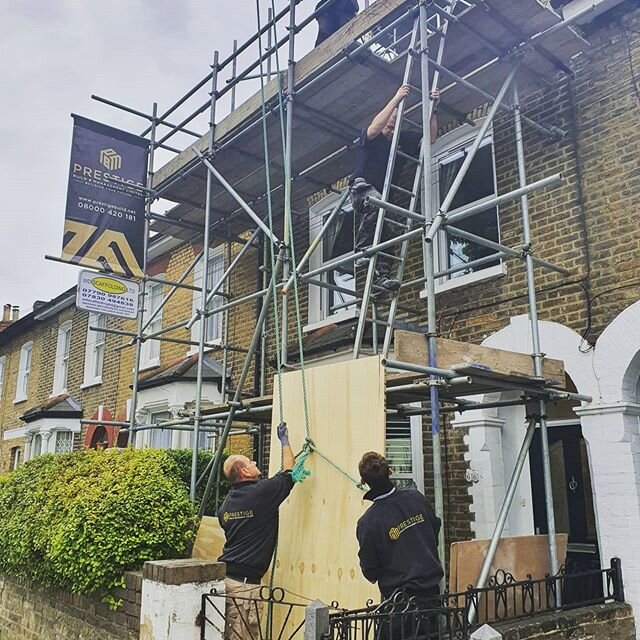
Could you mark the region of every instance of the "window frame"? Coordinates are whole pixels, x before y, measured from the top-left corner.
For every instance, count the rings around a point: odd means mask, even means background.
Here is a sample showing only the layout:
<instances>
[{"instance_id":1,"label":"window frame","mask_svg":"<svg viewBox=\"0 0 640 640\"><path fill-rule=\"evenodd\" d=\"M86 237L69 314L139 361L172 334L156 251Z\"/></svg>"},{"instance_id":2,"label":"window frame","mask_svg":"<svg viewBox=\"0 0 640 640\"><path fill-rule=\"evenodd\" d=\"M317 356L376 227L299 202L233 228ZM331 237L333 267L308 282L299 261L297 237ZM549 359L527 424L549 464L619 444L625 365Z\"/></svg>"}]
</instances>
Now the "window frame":
<instances>
[{"instance_id":1,"label":"window frame","mask_svg":"<svg viewBox=\"0 0 640 640\"><path fill-rule=\"evenodd\" d=\"M94 326L106 328L107 320L107 315L94 312L90 312L88 316L87 329L87 334L85 348L84 371L83 382L81 386L82 389L103 383L102 382L102 372L104 364L104 356L106 340L106 335L104 332L92 331L88 328ZM98 375L96 365L100 361L100 372Z\"/></svg>"},{"instance_id":2,"label":"window frame","mask_svg":"<svg viewBox=\"0 0 640 640\"><path fill-rule=\"evenodd\" d=\"M431 200L432 211L437 211L440 205L440 195L439 191L440 177L440 164L442 160L468 149L477 135L477 131L484 119L476 120L476 127L465 124L439 138L432 147L432 160L431 175L432 179ZM506 271L506 264L504 259L500 259L497 265L482 267L470 273L453 277L453 274L436 279L436 294L504 275ZM448 268L448 252L449 246L446 230L440 230L436 236L433 243L434 251L435 271L437 272ZM494 189L493 194L477 200L473 204L478 204L491 199L497 195L497 176L493 130L491 126L480 146L491 145L491 154L494 182ZM500 208L496 206L498 238L496 242L500 242ZM425 298L427 294L426 287L420 293L420 298ZM455 214L458 209L451 209L448 214Z\"/></svg>"},{"instance_id":3,"label":"window frame","mask_svg":"<svg viewBox=\"0 0 640 640\"><path fill-rule=\"evenodd\" d=\"M308 284L308 324L303 327L303 331L310 332L325 326L353 319L358 316L358 306L356 302L351 308L341 309L334 313L325 315L329 293L328 289L312 284ZM309 245L317 238L327 215L331 212L346 189L338 193L331 193L310 207L309 212ZM309 258L309 271L319 268L325 264L323 239L321 239L319 245ZM348 198L342 209L346 211L352 211L352 207ZM322 280L326 279L326 273L321 275ZM353 255L353 251L341 255ZM354 285L354 295L356 290Z\"/></svg>"},{"instance_id":4,"label":"window frame","mask_svg":"<svg viewBox=\"0 0 640 640\"><path fill-rule=\"evenodd\" d=\"M225 270L225 245L219 245L209 249L209 268L211 280L208 284L208 291L218 284ZM214 345L221 345L223 341L223 314L219 313L206 319L207 327L205 334L205 342ZM201 287L204 258L204 254L194 268L194 286ZM192 314L200 307L201 291L193 291L192 299ZM191 340L195 342L199 341L200 322L195 322L191 329ZM216 309L223 305L223 298L216 296L212 302L211 309ZM214 280L215 273L213 265L221 271L219 280ZM188 352L190 355L198 351L197 345L192 345ZM220 290L223 294L226 289L224 284Z\"/></svg>"},{"instance_id":5,"label":"window frame","mask_svg":"<svg viewBox=\"0 0 640 640\"><path fill-rule=\"evenodd\" d=\"M72 430L66 429L57 429L53 432L54 440L53 453L58 455L72 452L74 447L74 434ZM58 451L58 437L63 434L65 435L69 434L70 448L68 451Z\"/></svg>"},{"instance_id":6,"label":"window frame","mask_svg":"<svg viewBox=\"0 0 640 640\"><path fill-rule=\"evenodd\" d=\"M20 350L20 355L17 379L16 380L16 393L14 401L14 404L21 402L26 401L28 397L28 387L30 379L30 375L32 366L33 350L33 341L28 342L23 344Z\"/></svg>"},{"instance_id":7,"label":"window frame","mask_svg":"<svg viewBox=\"0 0 640 640\"><path fill-rule=\"evenodd\" d=\"M10 470L15 471L20 465L21 460L22 456L22 449L19 445L11 448L10 457Z\"/></svg>"},{"instance_id":8,"label":"window frame","mask_svg":"<svg viewBox=\"0 0 640 640\"><path fill-rule=\"evenodd\" d=\"M0 400L3 394L5 377L6 371L6 366L7 356L0 356Z\"/></svg>"},{"instance_id":9,"label":"window frame","mask_svg":"<svg viewBox=\"0 0 640 640\"><path fill-rule=\"evenodd\" d=\"M161 358L161 342L157 340L147 340L141 344L140 361L140 369L146 369L159 366ZM145 311L143 315L143 320L146 325L147 319L161 303L164 295L164 285L161 283L149 281L146 286L145 291ZM147 329L145 333L153 333L162 329L164 306L154 318ZM154 295L158 295L157 301L157 305L153 304L154 299ZM158 277L164 277L164 274L158 274Z\"/></svg>"},{"instance_id":10,"label":"window frame","mask_svg":"<svg viewBox=\"0 0 640 640\"><path fill-rule=\"evenodd\" d=\"M58 328L53 383L51 397L63 394L67 391L71 343L72 320L61 323ZM67 351L62 352L63 348Z\"/></svg>"}]
</instances>

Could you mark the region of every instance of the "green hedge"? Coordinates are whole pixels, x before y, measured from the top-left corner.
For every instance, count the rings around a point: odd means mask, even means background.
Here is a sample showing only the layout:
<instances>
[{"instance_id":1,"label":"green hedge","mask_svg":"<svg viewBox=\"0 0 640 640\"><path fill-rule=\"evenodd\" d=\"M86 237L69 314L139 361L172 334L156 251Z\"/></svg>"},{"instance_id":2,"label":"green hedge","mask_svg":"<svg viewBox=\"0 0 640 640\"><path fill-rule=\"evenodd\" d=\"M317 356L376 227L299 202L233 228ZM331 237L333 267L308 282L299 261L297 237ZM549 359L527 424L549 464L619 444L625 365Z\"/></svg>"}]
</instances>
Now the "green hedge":
<instances>
[{"instance_id":1,"label":"green hedge","mask_svg":"<svg viewBox=\"0 0 640 640\"><path fill-rule=\"evenodd\" d=\"M24 465L0 482L0 571L78 593L103 595L108 602L115 603L109 594L114 587L121 585L123 571L141 568L144 561L188 556L195 534L197 520L186 490L178 455L161 450L140 449L77 452L65 455L44 455Z\"/></svg>"},{"instance_id":2,"label":"green hedge","mask_svg":"<svg viewBox=\"0 0 640 640\"><path fill-rule=\"evenodd\" d=\"M179 476L187 491L189 491L191 482L192 449L169 449L167 452L177 465ZM215 515L218 507L228 492L229 486L224 476L220 473L220 478L218 483L213 485L207 504L205 511L205 515ZM198 453L197 476L199 479L213 457L213 452L201 450ZM197 508L199 509L206 484L206 479L204 479L197 488L196 492ZM224 453L221 464L223 464L227 457Z\"/></svg>"}]
</instances>

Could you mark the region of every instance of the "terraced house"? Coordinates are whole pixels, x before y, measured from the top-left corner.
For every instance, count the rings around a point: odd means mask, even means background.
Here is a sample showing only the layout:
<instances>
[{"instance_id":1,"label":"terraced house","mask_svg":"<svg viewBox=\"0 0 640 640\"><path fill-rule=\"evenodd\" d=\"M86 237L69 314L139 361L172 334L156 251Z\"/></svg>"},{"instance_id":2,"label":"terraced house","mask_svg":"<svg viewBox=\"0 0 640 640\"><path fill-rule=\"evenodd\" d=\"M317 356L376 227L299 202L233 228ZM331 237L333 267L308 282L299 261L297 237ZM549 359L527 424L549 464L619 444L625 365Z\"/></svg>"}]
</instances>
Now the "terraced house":
<instances>
[{"instance_id":1,"label":"terraced house","mask_svg":"<svg viewBox=\"0 0 640 640\"><path fill-rule=\"evenodd\" d=\"M413 2L378 0L294 65L264 86L263 90L215 121L215 128L154 173L154 189L176 205L164 215L152 215L140 361L136 364L136 323L93 318L74 310L71 291L39 307L0 332L2 471L38 453L92 445L100 432L111 447L118 443L107 424L88 437L79 420L104 407L116 421L136 417L135 446L170 447L192 446L194 421L200 422L200 447L223 445L226 431L247 433L234 445L268 461L273 379L277 371L316 367L377 353L394 363L413 357L401 349L398 330L475 345L563 361L562 395L550 393L519 478L511 479L525 435L527 408L521 396L537 399L539 394L508 379L501 387L476 385L472 396L459 386L442 414L442 422L434 429L426 351L412 355L424 358L422 374L400 393L387 384L386 453L401 482L415 485L436 501L443 517L444 544L492 536L511 488L511 505L501 533L512 536L548 533L551 515L557 532L568 534L568 560L586 569L622 558L627 596L640 620L640 459L640 234L637 223L640 192L640 11L633 0L454 3L462 12L448 22L455 37L450 54L429 50L428 84L439 88L438 135L421 158L400 158L402 172L381 194L397 234L406 234L406 242L385 246L402 286L396 295L371 288L372 267L354 267L357 221L345 191L359 133L404 82L412 87L399 120L404 128L421 127L420 64L407 71L407 59L425 54L415 43ZM522 65L518 94L507 93L511 64ZM429 210L442 224L432 238L420 222ZM562 15L577 29L566 40L555 39ZM120 334L87 332L87 325L105 323ZM289 124L277 117L285 100L293 103ZM280 140L287 125L293 141L285 154ZM213 101L227 95L221 77ZM208 172L216 176L216 190L207 189ZM537 267L528 291L529 266ZM135 370L138 374L135 398L131 388ZM173 428L152 428L165 421Z\"/></svg>"}]
</instances>

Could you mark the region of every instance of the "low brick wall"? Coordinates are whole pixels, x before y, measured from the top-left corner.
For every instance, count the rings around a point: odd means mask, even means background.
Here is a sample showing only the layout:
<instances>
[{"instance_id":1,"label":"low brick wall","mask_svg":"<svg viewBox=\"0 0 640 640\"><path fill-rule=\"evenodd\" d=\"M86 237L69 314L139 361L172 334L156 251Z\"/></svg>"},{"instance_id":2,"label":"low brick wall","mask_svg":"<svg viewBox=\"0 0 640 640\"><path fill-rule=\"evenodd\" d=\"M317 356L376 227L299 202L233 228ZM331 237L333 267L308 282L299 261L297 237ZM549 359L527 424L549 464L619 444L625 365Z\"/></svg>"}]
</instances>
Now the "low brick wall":
<instances>
[{"instance_id":1,"label":"low brick wall","mask_svg":"<svg viewBox=\"0 0 640 640\"><path fill-rule=\"evenodd\" d=\"M495 626L503 635L503 640L636 640L635 624L631 605L614 603L589 607L558 613L541 615L531 619L518 622Z\"/></svg>"},{"instance_id":2,"label":"low brick wall","mask_svg":"<svg viewBox=\"0 0 640 640\"><path fill-rule=\"evenodd\" d=\"M127 573L125 577L126 587L117 590L116 597L123 599L122 606L115 612L96 598L74 595L67 592L48 589L11 577L0 574L0 639L5 640L138 640L139 634L142 573Z\"/></svg>"}]
</instances>

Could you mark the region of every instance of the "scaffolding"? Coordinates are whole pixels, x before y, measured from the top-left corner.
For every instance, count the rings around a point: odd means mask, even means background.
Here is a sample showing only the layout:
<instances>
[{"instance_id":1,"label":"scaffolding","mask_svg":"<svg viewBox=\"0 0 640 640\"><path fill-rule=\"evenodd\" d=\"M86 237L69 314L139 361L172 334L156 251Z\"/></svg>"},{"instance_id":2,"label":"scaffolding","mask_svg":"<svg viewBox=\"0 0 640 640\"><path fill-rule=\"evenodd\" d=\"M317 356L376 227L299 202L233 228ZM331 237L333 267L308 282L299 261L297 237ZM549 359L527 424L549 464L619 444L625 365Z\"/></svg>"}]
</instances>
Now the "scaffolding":
<instances>
[{"instance_id":1,"label":"scaffolding","mask_svg":"<svg viewBox=\"0 0 640 640\"><path fill-rule=\"evenodd\" d=\"M440 438L442 416L458 411L526 404L528 425L477 586L484 587L536 426L540 428L551 570L558 572L545 402L560 399L589 402L589 397L565 391L544 376L539 334L534 269L543 268L568 276L569 271L535 255L529 219L529 194L562 183L562 174L552 174L534 182L527 181L523 140L523 125L550 139L560 139L566 132L523 114L517 86L548 86L554 74L571 74L570 60L588 45L557 13L538 0L376 0L337 33L296 62L296 39L334 0L298 19L298 11L311 0L291 0L278 12L273 1L263 24L257 1L258 30L223 60L216 50L209 73L161 115L155 103L150 114L93 95L98 101L146 119L150 124L141 134L150 140L145 229L145 260L136 332L89 327L131 338L122 348L136 347L130 413L126 422L102 422L127 428L133 445L138 432L150 429L188 430L194 434L190 497L194 501L198 484L207 481L203 507L219 470L229 434L242 431L262 432L271 419L272 399L266 393L266 330L268 314L277 307L280 324L279 367L291 367L287 350L292 290L300 283L351 295L355 292L326 282L322 276L366 256L370 261L361 291L347 303L359 307L352 357L379 352L388 371L387 413L430 416L433 447L434 488L437 514L444 517ZM526 379L507 379L484 370L468 372L437 366L436 282L444 276L511 257L524 262L533 349L533 375ZM323 189L336 192L334 185L350 173L349 152L354 146L359 127L380 109L381 103L402 83L412 86L412 99L401 102L382 197L369 196L369 203L379 208L374 243L368 248L309 270L309 260L348 200L344 190L302 258L295 263L292 221L309 196ZM194 410L180 418L153 425L136 423L142 343L150 339L197 346L198 359ZM448 213L467 171L498 112L508 114L514 124L518 187L510 191ZM440 127L449 128L468 122L478 130L471 146L439 208L432 207L431 90L441 93ZM426 331L429 359L421 364L390 358L400 294L423 283L426 289ZM520 201L522 244L513 248L456 227L462 220L503 203ZM175 283L147 274L149 245L161 235L187 240L202 238L203 248ZM212 409L202 403L204 353L214 345L207 343L206 320L223 313L223 404ZM488 256L436 271L433 242L441 230L492 251ZM153 320L180 287L200 292L201 305L189 319L150 332ZM236 299L229 292L230 275L251 251L258 251L263 288ZM229 345L229 314L235 307L255 301L259 308L249 346ZM383 252L394 261L401 289L385 297L373 286L375 262ZM209 248L215 238L227 242L226 269L217 284L209 286ZM217 449L204 475L196 477L199 433L215 434ZM424 275L408 280L403 277L410 240L421 238ZM403 125L423 133L419 157L403 157L397 142ZM408 190L391 183L397 157L416 164L413 185ZM153 313L145 313L148 282L160 282L170 289ZM260 359L260 395L248 398L244 387L257 353ZM228 358L231 352L244 353L244 362L233 389L227 385ZM518 390L519 399L477 402L465 396ZM237 107L236 90L246 81L259 81L260 90ZM176 154L172 160L154 172L154 151L160 149ZM167 335L199 323L197 342ZM177 204L165 214L152 212L152 203L161 197ZM485 104L489 110L481 125L469 120L468 114ZM193 122L208 112L208 131L203 135L193 130ZM202 259L202 279L198 286L184 283ZM199 100L198 107L181 119L175 114L191 100ZM398 230L392 239L381 241L384 224L394 224ZM216 113L226 95L230 100L230 112L219 120ZM168 144L175 136L194 141L184 150ZM258 55L239 72L240 57L256 49ZM399 206L391 189L403 191L409 206ZM287 49L287 69L279 69L278 52ZM274 218L283 221L281 238L275 234ZM199 93L209 87L210 93L205 102ZM582 19L592 6L570 21ZM368 327L371 331L371 346L366 341ZM377 338L383 329L382 350Z\"/></svg>"}]
</instances>

